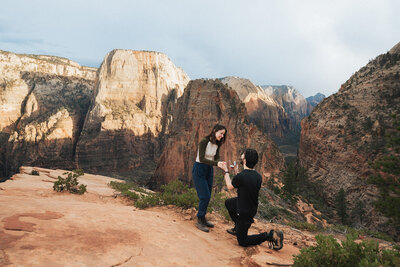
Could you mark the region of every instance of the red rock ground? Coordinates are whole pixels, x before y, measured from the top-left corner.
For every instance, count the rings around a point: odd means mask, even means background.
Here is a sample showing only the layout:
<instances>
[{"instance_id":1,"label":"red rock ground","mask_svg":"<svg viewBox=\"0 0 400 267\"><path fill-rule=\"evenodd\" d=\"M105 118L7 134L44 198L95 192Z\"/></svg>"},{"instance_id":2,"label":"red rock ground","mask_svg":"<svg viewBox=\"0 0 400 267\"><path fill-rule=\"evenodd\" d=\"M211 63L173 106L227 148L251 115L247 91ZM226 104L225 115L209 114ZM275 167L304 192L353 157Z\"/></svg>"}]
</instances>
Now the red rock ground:
<instances>
[{"instance_id":1,"label":"red rock ground","mask_svg":"<svg viewBox=\"0 0 400 267\"><path fill-rule=\"evenodd\" d=\"M285 244L283 249L279 251L272 250L265 244L250 248L239 247L235 238L225 231L231 225L216 214L212 214L209 218L215 222L217 226L208 233L201 232L194 225L195 212L190 210L185 211L175 207L158 207L145 210L136 209L121 198L116 198L113 190L107 186L112 178L87 174L79 178L80 183L86 184L88 192L83 195L75 195L68 193L60 193L53 191L52 187L56 177L65 171L34 168L39 171L40 176L29 175L33 167L22 167L20 174L15 175L12 179L0 184L0 266L208 266L265 266L269 263L291 264L293 255L299 253L299 247L312 244L314 239L312 235L295 231L287 227L281 227L271 224L265 224L258 221L251 227L251 234L273 228L281 228L285 234Z\"/></svg>"}]
</instances>

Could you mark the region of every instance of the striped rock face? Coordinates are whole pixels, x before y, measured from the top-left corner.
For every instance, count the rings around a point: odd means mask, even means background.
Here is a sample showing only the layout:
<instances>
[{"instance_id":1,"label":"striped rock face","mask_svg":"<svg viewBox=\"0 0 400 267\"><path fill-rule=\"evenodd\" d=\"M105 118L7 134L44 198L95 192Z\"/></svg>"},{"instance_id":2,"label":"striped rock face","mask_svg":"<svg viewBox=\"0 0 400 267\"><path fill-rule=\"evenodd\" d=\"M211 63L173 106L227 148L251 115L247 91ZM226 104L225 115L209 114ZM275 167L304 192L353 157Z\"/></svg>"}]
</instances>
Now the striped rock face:
<instances>
[{"instance_id":1,"label":"striped rock face","mask_svg":"<svg viewBox=\"0 0 400 267\"><path fill-rule=\"evenodd\" d=\"M74 145L77 141L90 103L90 99L92 95L96 70L95 68L82 67L78 64L65 58L35 55L20 55L8 52L0 51L0 177L6 178L10 173L17 171L22 164L31 165L70 168L74 167Z\"/></svg>"},{"instance_id":2,"label":"striped rock face","mask_svg":"<svg viewBox=\"0 0 400 267\"><path fill-rule=\"evenodd\" d=\"M184 89L190 79L183 70L175 66L167 56L163 53L126 50L114 50L107 54L97 74L96 83L94 91L94 99L87 116L80 139L77 146L76 160L79 167L92 172L116 172L129 174L136 168L145 164L149 164L158 158L171 118L170 114L178 97L182 95Z\"/></svg>"}]
</instances>

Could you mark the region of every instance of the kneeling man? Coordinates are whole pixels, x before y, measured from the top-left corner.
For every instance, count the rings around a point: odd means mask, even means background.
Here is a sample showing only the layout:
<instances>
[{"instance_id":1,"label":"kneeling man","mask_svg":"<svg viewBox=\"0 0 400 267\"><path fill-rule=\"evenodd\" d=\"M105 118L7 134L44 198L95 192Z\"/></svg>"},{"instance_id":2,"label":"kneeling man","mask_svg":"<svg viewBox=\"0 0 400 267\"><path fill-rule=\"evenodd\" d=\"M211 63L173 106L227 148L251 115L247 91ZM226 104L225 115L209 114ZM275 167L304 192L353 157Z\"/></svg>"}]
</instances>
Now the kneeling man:
<instances>
[{"instance_id":1,"label":"kneeling man","mask_svg":"<svg viewBox=\"0 0 400 267\"><path fill-rule=\"evenodd\" d=\"M227 199L225 205L234 223L234 228L227 230L230 234L236 235L239 245L244 247L261 244L266 241L270 241L270 246L275 250L280 250L283 246L283 233L280 231L272 230L268 233L266 232L255 235L248 235L248 231L251 225L254 221L253 219L257 212L259 191L260 191L262 180L261 176L254 168L258 161L258 154L256 150L247 148L241 156L241 162L245 169L239 173L237 167L235 169L235 175L231 181L228 168L226 162L223 163L221 168L225 171L224 177L226 185L229 190L236 188L238 197Z\"/></svg>"}]
</instances>

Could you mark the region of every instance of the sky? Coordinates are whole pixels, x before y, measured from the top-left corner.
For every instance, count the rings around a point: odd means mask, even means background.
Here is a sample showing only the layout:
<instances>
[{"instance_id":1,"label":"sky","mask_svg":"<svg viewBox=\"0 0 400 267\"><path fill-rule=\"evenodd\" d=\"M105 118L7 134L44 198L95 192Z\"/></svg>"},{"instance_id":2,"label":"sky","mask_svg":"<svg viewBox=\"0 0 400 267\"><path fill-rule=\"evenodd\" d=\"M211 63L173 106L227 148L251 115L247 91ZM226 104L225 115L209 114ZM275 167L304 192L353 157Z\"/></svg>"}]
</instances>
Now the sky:
<instances>
[{"instance_id":1,"label":"sky","mask_svg":"<svg viewBox=\"0 0 400 267\"><path fill-rule=\"evenodd\" d=\"M167 54L174 64L184 70L191 79L235 76L248 79L258 85L292 85L306 97L320 92L328 96L336 92L349 77L381 53L385 53L400 41L400 1L396 0L245 0L157 0L111 0L0 0L0 50L26 54L41 54L65 57L85 66L99 67L106 54L113 49L125 49L155 51Z\"/></svg>"}]
</instances>

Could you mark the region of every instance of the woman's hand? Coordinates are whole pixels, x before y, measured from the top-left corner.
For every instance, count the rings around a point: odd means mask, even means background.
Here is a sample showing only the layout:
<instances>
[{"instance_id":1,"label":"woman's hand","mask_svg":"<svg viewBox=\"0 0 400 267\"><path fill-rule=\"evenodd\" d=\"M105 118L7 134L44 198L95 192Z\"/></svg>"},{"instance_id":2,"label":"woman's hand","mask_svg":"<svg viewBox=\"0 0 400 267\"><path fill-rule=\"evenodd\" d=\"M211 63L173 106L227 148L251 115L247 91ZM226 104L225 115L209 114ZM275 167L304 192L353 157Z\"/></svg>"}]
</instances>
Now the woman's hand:
<instances>
[{"instance_id":1,"label":"woman's hand","mask_svg":"<svg viewBox=\"0 0 400 267\"><path fill-rule=\"evenodd\" d=\"M217 165L218 167L225 171L227 171L227 166L226 162L222 161L219 161Z\"/></svg>"}]
</instances>

